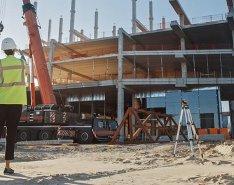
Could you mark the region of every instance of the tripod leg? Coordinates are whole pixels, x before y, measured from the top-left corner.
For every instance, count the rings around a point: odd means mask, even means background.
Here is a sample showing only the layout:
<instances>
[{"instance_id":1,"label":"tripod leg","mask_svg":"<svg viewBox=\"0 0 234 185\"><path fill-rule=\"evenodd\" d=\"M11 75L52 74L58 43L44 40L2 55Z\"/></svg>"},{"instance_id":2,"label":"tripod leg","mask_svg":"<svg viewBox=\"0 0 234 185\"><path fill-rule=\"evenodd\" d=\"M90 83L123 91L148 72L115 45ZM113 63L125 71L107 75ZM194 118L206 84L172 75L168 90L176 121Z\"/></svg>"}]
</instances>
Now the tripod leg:
<instances>
[{"instance_id":1,"label":"tripod leg","mask_svg":"<svg viewBox=\"0 0 234 185\"><path fill-rule=\"evenodd\" d=\"M203 161L203 154L200 146L200 142L198 134L197 134L194 122L193 122L191 113L189 110L189 115L191 122L191 127L194 137L196 140L197 145L199 150L200 155Z\"/></svg>"},{"instance_id":2,"label":"tripod leg","mask_svg":"<svg viewBox=\"0 0 234 185\"><path fill-rule=\"evenodd\" d=\"M186 114L185 112L186 117L185 115L187 126L188 137L189 141L192 154L193 158L195 156L194 153L193 138L192 130L191 126L192 122L191 124L191 119L189 115L189 111L190 110L186 109Z\"/></svg>"},{"instance_id":3,"label":"tripod leg","mask_svg":"<svg viewBox=\"0 0 234 185\"><path fill-rule=\"evenodd\" d=\"M179 138L180 131L182 123L183 114L184 110L182 108L181 110L180 116L179 120L177 132L175 145L174 146L173 154L175 157L176 151L176 150Z\"/></svg>"},{"instance_id":4,"label":"tripod leg","mask_svg":"<svg viewBox=\"0 0 234 185\"><path fill-rule=\"evenodd\" d=\"M192 130L196 140L198 147L200 155L203 161L204 157L203 159L203 153L201 149L199 137L197 133L196 132L195 124L193 122L192 125Z\"/></svg>"}]
</instances>

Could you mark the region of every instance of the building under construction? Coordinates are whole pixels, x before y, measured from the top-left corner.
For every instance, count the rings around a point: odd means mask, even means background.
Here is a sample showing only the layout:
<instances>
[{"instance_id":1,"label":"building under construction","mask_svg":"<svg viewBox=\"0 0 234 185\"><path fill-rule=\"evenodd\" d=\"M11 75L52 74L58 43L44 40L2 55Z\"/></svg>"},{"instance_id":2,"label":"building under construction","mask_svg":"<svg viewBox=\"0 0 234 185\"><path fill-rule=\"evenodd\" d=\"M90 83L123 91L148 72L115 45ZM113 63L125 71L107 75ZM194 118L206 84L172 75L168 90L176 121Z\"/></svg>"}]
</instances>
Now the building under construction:
<instances>
[{"instance_id":1,"label":"building under construction","mask_svg":"<svg viewBox=\"0 0 234 185\"><path fill-rule=\"evenodd\" d=\"M48 67L55 93L62 103L69 103L73 105L78 113L98 113L109 116L115 116L120 123L127 107L136 106L136 101L143 108L171 114L179 115L181 99L186 98L190 101L192 113L197 114L194 116L198 128L203 127L223 127L222 120L221 101L230 101L231 112L234 111L233 91L234 83L234 67L233 63L234 35L234 17L233 0L226 0L229 11L226 16L220 17L211 16L199 23L193 24L186 14L178 0L168 0L179 17L179 21L171 21L168 26L163 17L160 29L153 29L153 10L152 1L149 2L149 15L150 28L145 27L137 18L136 13L137 0L132 0L132 33L129 33L122 28L113 27L113 35L110 37L98 38L98 11L95 12L94 38L92 40L81 32L74 29L75 6L75 0L72 0L71 11L70 36L69 43L62 43L62 17L60 20L60 32L58 41L51 39L49 45L44 47L48 63ZM75 37L80 40L75 42Z\"/></svg>"}]
</instances>

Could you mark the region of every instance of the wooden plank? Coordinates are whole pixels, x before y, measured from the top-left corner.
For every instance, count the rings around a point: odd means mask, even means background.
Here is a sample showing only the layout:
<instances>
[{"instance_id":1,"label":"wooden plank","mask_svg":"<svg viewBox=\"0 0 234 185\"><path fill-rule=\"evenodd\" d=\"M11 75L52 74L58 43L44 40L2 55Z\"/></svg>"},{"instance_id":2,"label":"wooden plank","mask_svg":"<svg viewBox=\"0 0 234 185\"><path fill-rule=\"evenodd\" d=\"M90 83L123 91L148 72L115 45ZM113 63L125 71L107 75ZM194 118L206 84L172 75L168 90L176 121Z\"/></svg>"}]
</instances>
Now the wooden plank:
<instances>
[{"instance_id":1,"label":"wooden plank","mask_svg":"<svg viewBox=\"0 0 234 185\"><path fill-rule=\"evenodd\" d=\"M123 127L125 122L128 117L131 110L130 109L129 107L125 114L123 119L115 132L111 141L110 140L110 144L114 144L115 140L116 142L117 137L120 133L121 128Z\"/></svg>"},{"instance_id":2,"label":"wooden plank","mask_svg":"<svg viewBox=\"0 0 234 185\"><path fill-rule=\"evenodd\" d=\"M136 132L133 134L133 138L135 139L139 134L142 130L145 124L151 116L152 115L148 115L147 117L143 122L143 124L140 119L139 122L140 122L139 125L140 129L139 127ZM136 115L138 114L134 114L134 116Z\"/></svg>"}]
</instances>

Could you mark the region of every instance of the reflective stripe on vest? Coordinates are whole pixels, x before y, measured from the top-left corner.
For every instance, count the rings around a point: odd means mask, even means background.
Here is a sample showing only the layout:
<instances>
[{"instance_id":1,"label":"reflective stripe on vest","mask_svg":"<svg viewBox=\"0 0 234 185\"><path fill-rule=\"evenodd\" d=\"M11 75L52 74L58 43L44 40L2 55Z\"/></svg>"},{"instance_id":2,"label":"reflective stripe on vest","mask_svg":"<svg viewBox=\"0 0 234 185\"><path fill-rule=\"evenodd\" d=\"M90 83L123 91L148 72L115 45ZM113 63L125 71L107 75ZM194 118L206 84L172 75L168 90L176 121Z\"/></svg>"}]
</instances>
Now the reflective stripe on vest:
<instances>
[{"instance_id":1,"label":"reflective stripe on vest","mask_svg":"<svg viewBox=\"0 0 234 185\"><path fill-rule=\"evenodd\" d=\"M25 67L23 62L21 62L21 65L9 66L2 66L1 59L0 61L0 78L1 82L0 83L0 87L6 87L19 86L26 85L25 81L25 77L24 73ZM16 70L14 69L19 69L23 70L21 72L21 80L20 82L4 83L4 79L3 72L5 70Z\"/></svg>"}]
</instances>

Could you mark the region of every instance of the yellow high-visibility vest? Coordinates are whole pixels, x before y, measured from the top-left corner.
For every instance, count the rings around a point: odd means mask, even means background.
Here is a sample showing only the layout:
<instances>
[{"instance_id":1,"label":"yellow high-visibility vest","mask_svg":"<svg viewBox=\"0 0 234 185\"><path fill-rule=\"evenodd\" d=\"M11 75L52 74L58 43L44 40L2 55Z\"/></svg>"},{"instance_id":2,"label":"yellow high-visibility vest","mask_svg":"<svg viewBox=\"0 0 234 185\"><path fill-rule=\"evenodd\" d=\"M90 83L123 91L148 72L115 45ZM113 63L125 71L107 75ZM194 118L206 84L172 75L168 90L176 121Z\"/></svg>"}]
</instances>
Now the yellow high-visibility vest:
<instances>
[{"instance_id":1,"label":"yellow high-visibility vest","mask_svg":"<svg viewBox=\"0 0 234 185\"><path fill-rule=\"evenodd\" d=\"M15 58L13 55L9 55L4 59L0 60L0 104L18 104L27 105L26 85L25 80L25 66L24 62L19 59Z\"/></svg>"}]
</instances>

